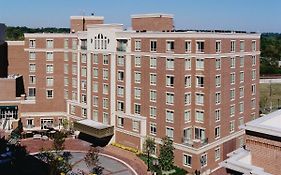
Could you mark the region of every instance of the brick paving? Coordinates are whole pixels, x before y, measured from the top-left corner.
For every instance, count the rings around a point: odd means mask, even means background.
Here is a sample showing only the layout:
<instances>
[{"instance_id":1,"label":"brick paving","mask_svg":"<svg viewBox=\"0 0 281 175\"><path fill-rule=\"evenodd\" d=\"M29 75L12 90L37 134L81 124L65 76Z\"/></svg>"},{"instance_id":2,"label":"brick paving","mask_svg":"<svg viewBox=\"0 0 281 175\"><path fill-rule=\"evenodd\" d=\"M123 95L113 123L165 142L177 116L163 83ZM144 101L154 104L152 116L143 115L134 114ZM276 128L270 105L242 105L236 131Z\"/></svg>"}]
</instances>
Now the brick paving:
<instances>
[{"instance_id":1,"label":"brick paving","mask_svg":"<svg viewBox=\"0 0 281 175\"><path fill-rule=\"evenodd\" d=\"M133 153L130 152L113 146L111 145L107 145L109 146L104 147L101 152L102 153L112 156L123 161L129 165L140 175L144 175L148 174L146 170L147 170L147 168L146 164ZM21 140L21 144L25 146L29 153L33 153L38 152L43 149L51 149L52 147L52 141L50 140L44 140L29 138L27 139L23 139ZM65 145L65 150L78 151L88 151L89 148L91 144L87 142L77 139L75 139L67 138L64 145Z\"/></svg>"}]
</instances>

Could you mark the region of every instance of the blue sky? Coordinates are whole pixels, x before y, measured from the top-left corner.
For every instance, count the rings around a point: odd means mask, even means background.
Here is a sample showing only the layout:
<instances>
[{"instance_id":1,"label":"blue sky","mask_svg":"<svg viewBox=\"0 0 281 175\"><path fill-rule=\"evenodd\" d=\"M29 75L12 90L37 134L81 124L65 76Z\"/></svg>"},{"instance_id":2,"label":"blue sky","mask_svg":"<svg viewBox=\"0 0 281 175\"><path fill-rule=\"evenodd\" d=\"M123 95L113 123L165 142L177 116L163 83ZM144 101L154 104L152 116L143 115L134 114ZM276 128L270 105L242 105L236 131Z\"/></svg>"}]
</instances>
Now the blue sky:
<instances>
[{"instance_id":1,"label":"blue sky","mask_svg":"<svg viewBox=\"0 0 281 175\"><path fill-rule=\"evenodd\" d=\"M175 15L175 25L177 29L216 29L243 30L259 32L277 32L281 33L281 13L280 9L281 5L281 0L173 0L121 0L2 0L0 7L0 23L5 23L9 26L47 27L69 27L69 16L74 15L88 15L93 12L98 16L105 16L105 23L121 23L126 26L130 26L130 15L142 13L167 13Z\"/></svg>"}]
</instances>

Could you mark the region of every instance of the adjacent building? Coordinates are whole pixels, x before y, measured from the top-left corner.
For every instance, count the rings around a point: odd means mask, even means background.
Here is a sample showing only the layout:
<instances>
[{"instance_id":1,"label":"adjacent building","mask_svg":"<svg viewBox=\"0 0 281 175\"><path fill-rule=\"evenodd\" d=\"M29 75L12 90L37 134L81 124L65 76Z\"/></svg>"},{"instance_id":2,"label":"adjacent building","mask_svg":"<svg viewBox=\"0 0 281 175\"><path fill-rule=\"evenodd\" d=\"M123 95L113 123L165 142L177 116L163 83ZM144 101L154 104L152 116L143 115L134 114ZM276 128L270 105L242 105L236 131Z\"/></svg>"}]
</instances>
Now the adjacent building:
<instances>
[{"instance_id":1,"label":"adjacent building","mask_svg":"<svg viewBox=\"0 0 281 175\"><path fill-rule=\"evenodd\" d=\"M222 166L226 168L229 174L238 175L247 174L258 175L269 175L273 174L275 175L280 174L280 169L281 165L280 161L281 151L281 129L280 125L281 119L281 110L278 110L263 117L247 123L245 124L246 138L246 144L244 147L234 151L229 154L229 158L221 163Z\"/></svg>"},{"instance_id":2,"label":"adjacent building","mask_svg":"<svg viewBox=\"0 0 281 175\"><path fill-rule=\"evenodd\" d=\"M146 14L144 15L132 15L132 26L128 31L120 24L104 24L104 18L96 16L71 16L71 33L65 34L45 33L25 34L25 42L8 42L9 60L9 73L23 75L25 95L21 96L22 100L29 103L17 103L19 107L18 116L23 121L25 130L29 131L43 129L47 126L60 127L63 119L75 120L90 119L108 125L115 125L115 134L112 141L142 150L143 144L147 136L154 137L159 145L163 136L168 136L174 141L175 153L175 164L191 172L199 171L203 174L209 174L215 172L219 169L218 163L227 158L227 154L244 144L244 133L239 126L259 116L259 79L260 35L255 33L248 33L239 31L175 30L172 14ZM157 146L155 154L160 150Z\"/></svg>"}]
</instances>

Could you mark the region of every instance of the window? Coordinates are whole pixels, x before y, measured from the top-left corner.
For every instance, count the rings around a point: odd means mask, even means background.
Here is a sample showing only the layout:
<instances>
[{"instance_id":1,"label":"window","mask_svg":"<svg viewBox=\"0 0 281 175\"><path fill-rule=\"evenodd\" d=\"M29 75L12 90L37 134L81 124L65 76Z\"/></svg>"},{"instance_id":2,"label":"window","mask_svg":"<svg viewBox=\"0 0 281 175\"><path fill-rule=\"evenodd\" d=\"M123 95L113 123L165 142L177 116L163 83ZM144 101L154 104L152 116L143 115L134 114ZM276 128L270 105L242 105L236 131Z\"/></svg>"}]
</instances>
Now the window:
<instances>
[{"instance_id":1,"label":"window","mask_svg":"<svg viewBox=\"0 0 281 175\"><path fill-rule=\"evenodd\" d=\"M220 126L216 126L218 127L215 127L215 139L221 138L220 137Z\"/></svg>"},{"instance_id":2,"label":"window","mask_svg":"<svg viewBox=\"0 0 281 175\"><path fill-rule=\"evenodd\" d=\"M81 94L81 102L86 104L87 102L87 98L86 94Z\"/></svg>"},{"instance_id":3,"label":"window","mask_svg":"<svg viewBox=\"0 0 281 175\"><path fill-rule=\"evenodd\" d=\"M155 102L156 102L157 94L155 90L150 90L150 101Z\"/></svg>"},{"instance_id":4,"label":"window","mask_svg":"<svg viewBox=\"0 0 281 175\"><path fill-rule=\"evenodd\" d=\"M244 87L239 87L239 94L240 98L244 97Z\"/></svg>"},{"instance_id":5,"label":"window","mask_svg":"<svg viewBox=\"0 0 281 175\"><path fill-rule=\"evenodd\" d=\"M252 70L252 80L255 80L256 78L256 70Z\"/></svg>"},{"instance_id":6,"label":"window","mask_svg":"<svg viewBox=\"0 0 281 175\"><path fill-rule=\"evenodd\" d=\"M122 97L124 96L124 87L122 86L117 86L117 96Z\"/></svg>"},{"instance_id":7,"label":"window","mask_svg":"<svg viewBox=\"0 0 281 175\"><path fill-rule=\"evenodd\" d=\"M233 68L235 68L235 60L236 62L235 57L231 57L230 60L231 58L231 63L230 67Z\"/></svg>"},{"instance_id":8,"label":"window","mask_svg":"<svg viewBox=\"0 0 281 175\"><path fill-rule=\"evenodd\" d=\"M124 125L124 118L119 116L117 118L117 125L118 127L122 127L123 129Z\"/></svg>"},{"instance_id":9,"label":"window","mask_svg":"<svg viewBox=\"0 0 281 175\"><path fill-rule=\"evenodd\" d=\"M166 50L167 52L171 52L174 51L174 41L167 41L166 44Z\"/></svg>"},{"instance_id":10,"label":"window","mask_svg":"<svg viewBox=\"0 0 281 175\"><path fill-rule=\"evenodd\" d=\"M75 106L71 105L70 106L70 113L74 115L75 115Z\"/></svg>"},{"instance_id":11,"label":"window","mask_svg":"<svg viewBox=\"0 0 281 175\"><path fill-rule=\"evenodd\" d=\"M185 123L192 121L191 120L191 114L190 110L185 110L184 113L184 119Z\"/></svg>"},{"instance_id":12,"label":"window","mask_svg":"<svg viewBox=\"0 0 281 175\"><path fill-rule=\"evenodd\" d=\"M81 75L82 77L86 77L87 75L87 68L85 67L81 67Z\"/></svg>"},{"instance_id":13,"label":"window","mask_svg":"<svg viewBox=\"0 0 281 175\"><path fill-rule=\"evenodd\" d=\"M201 140L205 139L205 129L200 128L196 128L195 126L195 139L197 140Z\"/></svg>"},{"instance_id":14,"label":"window","mask_svg":"<svg viewBox=\"0 0 281 175\"><path fill-rule=\"evenodd\" d=\"M46 73L49 74L53 73L54 72L54 68L52 64L47 64L46 67Z\"/></svg>"},{"instance_id":15,"label":"window","mask_svg":"<svg viewBox=\"0 0 281 175\"><path fill-rule=\"evenodd\" d=\"M77 65L72 65L72 73L73 75L77 75Z\"/></svg>"},{"instance_id":16,"label":"window","mask_svg":"<svg viewBox=\"0 0 281 175\"><path fill-rule=\"evenodd\" d=\"M34 39L30 39L29 42L29 48L35 48L36 46L36 40Z\"/></svg>"},{"instance_id":17,"label":"window","mask_svg":"<svg viewBox=\"0 0 281 175\"><path fill-rule=\"evenodd\" d=\"M124 102L120 101L117 101L117 111L123 111L124 113Z\"/></svg>"},{"instance_id":18,"label":"window","mask_svg":"<svg viewBox=\"0 0 281 175\"><path fill-rule=\"evenodd\" d=\"M68 61L68 52L64 52L64 61Z\"/></svg>"},{"instance_id":19,"label":"window","mask_svg":"<svg viewBox=\"0 0 281 175\"><path fill-rule=\"evenodd\" d=\"M240 82L244 82L244 72L242 70L240 73Z\"/></svg>"},{"instance_id":20,"label":"window","mask_svg":"<svg viewBox=\"0 0 281 175\"><path fill-rule=\"evenodd\" d=\"M135 72L134 76L135 80L135 83L140 83L141 81L141 73L139 72ZM151 77L150 76L150 78L151 78Z\"/></svg>"},{"instance_id":21,"label":"window","mask_svg":"<svg viewBox=\"0 0 281 175\"><path fill-rule=\"evenodd\" d=\"M244 67L244 57L240 57L240 67Z\"/></svg>"},{"instance_id":22,"label":"window","mask_svg":"<svg viewBox=\"0 0 281 175\"><path fill-rule=\"evenodd\" d=\"M29 71L31 72L35 72L36 70L36 64L35 63L31 63L30 65L29 63Z\"/></svg>"},{"instance_id":23,"label":"window","mask_svg":"<svg viewBox=\"0 0 281 175\"><path fill-rule=\"evenodd\" d=\"M77 53L72 53L72 62L76 63L77 61Z\"/></svg>"},{"instance_id":24,"label":"window","mask_svg":"<svg viewBox=\"0 0 281 175\"><path fill-rule=\"evenodd\" d=\"M53 52L46 52L46 60L49 61L53 61Z\"/></svg>"},{"instance_id":25,"label":"window","mask_svg":"<svg viewBox=\"0 0 281 175\"><path fill-rule=\"evenodd\" d=\"M109 63L109 56L107 55L103 55L103 63L104 65L108 65Z\"/></svg>"},{"instance_id":26,"label":"window","mask_svg":"<svg viewBox=\"0 0 281 175\"><path fill-rule=\"evenodd\" d=\"M215 102L216 104L220 104L221 102L221 93L220 92L216 92L215 97Z\"/></svg>"},{"instance_id":27,"label":"window","mask_svg":"<svg viewBox=\"0 0 281 175\"><path fill-rule=\"evenodd\" d=\"M235 52L236 43L235 40L232 40L231 43L231 52Z\"/></svg>"},{"instance_id":28,"label":"window","mask_svg":"<svg viewBox=\"0 0 281 175\"><path fill-rule=\"evenodd\" d=\"M191 87L191 76L185 76L185 87Z\"/></svg>"},{"instance_id":29,"label":"window","mask_svg":"<svg viewBox=\"0 0 281 175\"><path fill-rule=\"evenodd\" d=\"M64 90L64 99L68 99L68 90Z\"/></svg>"},{"instance_id":30,"label":"window","mask_svg":"<svg viewBox=\"0 0 281 175\"><path fill-rule=\"evenodd\" d=\"M234 132L235 128L235 121L230 121L230 133Z\"/></svg>"},{"instance_id":31,"label":"window","mask_svg":"<svg viewBox=\"0 0 281 175\"><path fill-rule=\"evenodd\" d=\"M97 96L93 96L93 106L98 106L98 97Z\"/></svg>"},{"instance_id":32,"label":"window","mask_svg":"<svg viewBox=\"0 0 281 175\"><path fill-rule=\"evenodd\" d=\"M168 93L170 92L166 93L166 104L174 104L174 94L172 93Z\"/></svg>"},{"instance_id":33,"label":"window","mask_svg":"<svg viewBox=\"0 0 281 175\"><path fill-rule=\"evenodd\" d=\"M231 105L230 108L230 117L233 117L235 114L235 105Z\"/></svg>"},{"instance_id":34,"label":"window","mask_svg":"<svg viewBox=\"0 0 281 175\"><path fill-rule=\"evenodd\" d=\"M215 112L215 119L216 123L218 121L220 121L221 115L221 110L220 109L216 109Z\"/></svg>"},{"instance_id":35,"label":"window","mask_svg":"<svg viewBox=\"0 0 281 175\"><path fill-rule=\"evenodd\" d=\"M36 88L28 88L28 96L31 97L35 97L36 95Z\"/></svg>"},{"instance_id":36,"label":"window","mask_svg":"<svg viewBox=\"0 0 281 175\"><path fill-rule=\"evenodd\" d=\"M157 78L156 74L150 74L150 85L156 85Z\"/></svg>"},{"instance_id":37,"label":"window","mask_svg":"<svg viewBox=\"0 0 281 175\"><path fill-rule=\"evenodd\" d=\"M29 52L29 60L35 60L36 58L36 52Z\"/></svg>"},{"instance_id":38,"label":"window","mask_svg":"<svg viewBox=\"0 0 281 175\"><path fill-rule=\"evenodd\" d=\"M219 160L220 158L220 148L216 148L215 151L215 161Z\"/></svg>"},{"instance_id":39,"label":"window","mask_svg":"<svg viewBox=\"0 0 281 175\"><path fill-rule=\"evenodd\" d=\"M103 94L107 95L109 92L109 85L107 84L103 84Z\"/></svg>"},{"instance_id":40,"label":"window","mask_svg":"<svg viewBox=\"0 0 281 175\"><path fill-rule=\"evenodd\" d=\"M198 122L203 123L204 121L204 111L198 110L196 110L195 114L195 118L196 122Z\"/></svg>"},{"instance_id":41,"label":"window","mask_svg":"<svg viewBox=\"0 0 281 175\"><path fill-rule=\"evenodd\" d=\"M200 58L196 59L196 69L199 70L203 70L204 68L204 59L198 59Z\"/></svg>"},{"instance_id":42,"label":"window","mask_svg":"<svg viewBox=\"0 0 281 175\"><path fill-rule=\"evenodd\" d=\"M64 49L68 49L68 39L64 39Z\"/></svg>"},{"instance_id":43,"label":"window","mask_svg":"<svg viewBox=\"0 0 281 175\"><path fill-rule=\"evenodd\" d=\"M103 113L103 119L102 123L108 125L109 123L109 117L108 113L104 112Z\"/></svg>"},{"instance_id":44,"label":"window","mask_svg":"<svg viewBox=\"0 0 281 175\"><path fill-rule=\"evenodd\" d=\"M221 85L221 77L222 76L218 75L215 77L215 81L216 87L220 87Z\"/></svg>"},{"instance_id":45,"label":"window","mask_svg":"<svg viewBox=\"0 0 281 175\"><path fill-rule=\"evenodd\" d=\"M132 123L132 130L138 132L139 130L139 121L133 120Z\"/></svg>"},{"instance_id":46,"label":"window","mask_svg":"<svg viewBox=\"0 0 281 175\"><path fill-rule=\"evenodd\" d=\"M93 110L93 119L94 121L98 121L98 111L97 110Z\"/></svg>"},{"instance_id":47,"label":"window","mask_svg":"<svg viewBox=\"0 0 281 175\"><path fill-rule=\"evenodd\" d=\"M98 82L93 82L93 92L98 92Z\"/></svg>"},{"instance_id":48,"label":"window","mask_svg":"<svg viewBox=\"0 0 281 175\"><path fill-rule=\"evenodd\" d=\"M191 93L186 93L184 97L186 98L184 98L185 102L185 105L190 105L191 103Z\"/></svg>"},{"instance_id":49,"label":"window","mask_svg":"<svg viewBox=\"0 0 281 175\"><path fill-rule=\"evenodd\" d=\"M156 118L157 110L155 106L150 106L149 110L150 112L150 117L152 118Z\"/></svg>"},{"instance_id":50,"label":"window","mask_svg":"<svg viewBox=\"0 0 281 175\"><path fill-rule=\"evenodd\" d=\"M257 41L253 40L251 45L252 49L252 51L256 51L256 42Z\"/></svg>"},{"instance_id":51,"label":"window","mask_svg":"<svg viewBox=\"0 0 281 175\"><path fill-rule=\"evenodd\" d=\"M244 40L240 40L240 51L244 51L245 47L245 45Z\"/></svg>"},{"instance_id":52,"label":"window","mask_svg":"<svg viewBox=\"0 0 281 175\"><path fill-rule=\"evenodd\" d=\"M204 77L202 76L196 76L196 87L204 87Z\"/></svg>"},{"instance_id":53,"label":"window","mask_svg":"<svg viewBox=\"0 0 281 175\"><path fill-rule=\"evenodd\" d=\"M197 41L196 44L196 52L199 53L203 53L204 51L204 41Z\"/></svg>"},{"instance_id":54,"label":"window","mask_svg":"<svg viewBox=\"0 0 281 175\"><path fill-rule=\"evenodd\" d=\"M195 101L197 105L203 105L204 103L204 94L198 93L196 93L196 96Z\"/></svg>"},{"instance_id":55,"label":"window","mask_svg":"<svg viewBox=\"0 0 281 175\"><path fill-rule=\"evenodd\" d=\"M171 139L173 139L174 133L174 129L169 127L166 127L166 136L170 138Z\"/></svg>"},{"instance_id":56,"label":"window","mask_svg":"<svg viewBox=\"0 0 281 175\"><path fill-rule=\"evenodd\" d=\"M230 92L230 100L234 100L235 98L235 89L231 89Z\"/></svg>"},{"instance_id":57,"label":"window","mask_svg":"<svg viewBox=\"0 0 281 175\"><path fill-rule=\"evenodd\" d=\"M34 119L27 119L27 128L30 128L34 127Z\"/></svg>"},{"instance_id":58,"label":"window","mask_svg":"<svg viewBox=\"0 0 281 175\"><path fill-rule=\"evenodd\" d=\"M239 105L239 112L242 113L244 112L244 102L240 102Z\"/></svg>"},{"instance_id":59,"label":"window","mask_svg":"<svg viewBox=\"0 0 281 175\"><path fill-rule=\"evenodd\" d=\"M108 80L109 74L108 69L103 69L103 78L104 80Z\"/></svg>"},{"instance_id":60,"label":"window","mask_svg":"<svg viewBox=\"0 0 281 175\"><path fill-rule=\"evenodd\" d=\"M191 167L192 160L192 156L184 154L183 157L183 165L186 166Z\"/></svg>"},{"instance_id":61,"label":"window","mask_svg":"<svg viewBox=\"0 0 281 175\"><path fill-rule=\"evenodd\" d=\"M185 52L187 53L191 53L191 47L192 49L191 45L191 41L185 41Z\"/></svg>"},{"instance_id":62,"label":"window","mask_svg":"<svg viewBox=\"0 0 281 175\"><path fill-rule=\"evenodd\" d=\"M174 59L172 58L167 58L166 61L166 69L170 69L173 70L174 68Z\"/></svg>"},{"instance_id":63,"label":"window","mask_svg":"<svg viewBox=\"0 0 281 175\"><path fill-rule=\"evenodd\" d=\"M141 88L135 88L134 91L134 95L135 99L140 99L141 97Z\"/></svg>"},{"instance_id":64,"label":"window","mask_svg":"<svg viewBox=\"0 0 281 175\"><path fill-rule=\"evenodd\" d=\"M256 64L256 56L254 54L252 57L252 66L255 66Z\"/></svg>"},{"instance_id":65,"label":"window","mask_svg":"<svg viewBox=\"0 0 281 175\"><path fill-rule=\"evenodd\" d=\"M75 88L77 87L77 79L73 77L72 80L72 87Z\"/></svg>"},{"instance_id":66,"label":"window","mask_svg":"<svg viewBox=\"0 0 281 175\"><path fill-rule=\"evenodd\" d=\"M141 57L139 56L135 56L135 67L141 67Z\"/></svg>"},{"instance_id":67,"label":"window","mask_svg":"<svg viewBox=\"0 0 281 175\"><path fill-rule=\"evenodd\" d=\"M36 84L36 76L34 75L30 75L29 78L29 84Z\"/></svg>"},{"instance_id":68,"label":"window","mask_svg":"<svg viewBox=\"0 0 281 175\"><path fill-rule=\"evenodd\" d=\"M82 90L86 90L87 86L87 81L85 80L81 80L81 88Z\"/></svg>"},{"instance_id":69,"label":"window","mask_svg":"<svg viewBox=\"0 0 281 175\"><path fill-rule=\"evenodd\" d=\"M191 59L189 58L187 59L185 59L185 70L190 70L191 68Z\"/></svg>"},{"instance_id":70,"label":"window","mask_svg":"<svg viewBox=\"0 0 281 175\"><path fill-rule=\"evenodd\" d=\"M53 97L53 90L49 89L46 90L46 95L47 99L52 99Z\"/></svg>"},{"instance_id":71,"label":"window","mask_svg":"<svg viewBox=\"0 0 281 175\"><path fill-rule=\"evenodd\" d=\"M54 85L54 81L53 77L47 77L46 80L46 86L48 86L49 87Z\"/></svg>"},{"instance_id":72,"label":"window","mask_svg":"<svg viewBox=\"0 0 281 175\"><path fill-rule=\"evenodd\" d=\"M82 108L82 117L87 117L87 109L86 108Z\"/></svg>"},{"instance_id":73,"label":"window","mask_svg":"<svg viewBox=\"0 0 281 175\"><path fill-rule=\"evenodd\" d=\"M221 69L221 60L222 59L218 58L214 61L216 61L215 64L217 70Z\"/></svg>"},{"instance_id":74,"label":"window","mask_svg":"<svg viewBox=\"0 0 281 175\"><path fill-rule=\"evenodd\" d=\"M216 53L220 53L221 51L221 41L216 41L216 46L215 44L216 48L214 49L216 49Z\"/></svg>"},{"instance_id":75,"label":"window","mask_svg":"<svg viewBox=\"0 0 281 175\"><path fill-rule=\"evenodd\" d=\"M117 80L120 81L124 81L124 72L119 70L117 72Z\"/></svg>"},{"instance_id":76,"label":"window","mask_svg":"<svg viewBox=\"0 0 281 175\"><path fill-rule=\"evenodd\" d=\"M104 109L108 109L109 105L109 100L107 98L103 98L103 107Z\"/></svg>"},{"instance_id":77,"label":"window","mask_svg":"<svg viewBox=\"0 0 281 175\"><path fill-rule=\"evenodd\" d=\"M123 55L121 56L122 55L118 55L117 60L117 66L124 66L125 60ZM107 63L108 65L108 60Z\"/></svg>"},{"instance_id":78,"label":"window","mask_svg":"<svg viewBox=\"0 0 281 175\"><path fill-rule=\"evenodd\" d=\"M150 134L152 135L156 135L157 133L156 123L150 123Z\"/></svg>"},{"instance_id":79,"label":"window","mask_svg":"<svg viewBox=\"0 0 281 175\"><path fill-rule=\"evenodd\" d=\"M64 73L67 74L68 74L68 64L64 64Z\"/></svg>"},{"instance_id":80,"label":"window","mask_svg":"<svg viewBox=\"0 0 281 175\"><path fill-rule=\"evenodd\" d=\"M47 39L46 42L46 48L53 48L53 40L51 39Z\"/></svg>"},{"instance_id":81,"label":"window","mask_svg":"<svg viewBox=\"0 0 281 175\"><path fill-rule=\"evenodd\" d=\"M84 53L82 53L81 56L81 63L87 63L87 55Z\"/></svg>"},{"instance_id":82,"label":"window","mask_svg":"<svg viewBox=\"0 0 281 175\"><path fill-rule=\"evenodd\" d=\"M174 119L174 111L170 110L166 110L166 122L170 122L173 123Z\"/></svg>"},{"instance_id":83,"label":"window","mask_svg":"<svg viewBox=\"0 0 281 175\"><path fill-rule=\"evenodd\" d=\"M203 154L203 156L202 154L200 160L201 166L202 167L208 166L207 165L207 154Z\"/></svg>"},{"instance_id":84,"label":"window","mask_svg":"<svg viewBox=\"0 0 281 175\"><path fill-rule=\"evenodd\" d=\"M77 93L73 91L72 92L72 100L77 100Z\"/></svg>"},{"instance_id":85,"label":"window","mask_svg":"<svg viewBox=\"0 0 281 175\"><path fill-rule=\"evenodd\" d=\"M141 51L141 40L135 40L135 51Z\"/></svg>"},{"instance_id":86,"label":"window","mask_svg":"<svg viewBox=\"0 0 281 175\"><path fill-rule=\"evenodd\" d=\"M256 108L256 100L255 99L251 99L251 108L254 109Z\"/></svg>"},{"instance_id":87,"label":"window","mask_svg":"<svg viewBox=\"0 0 281 175\"><path fill-rule=\"evenodd\" d=\"M93 54L93 64L98 64L98 54Z\"/></svg>"},{"instance_id":88,"label":"window","mask_svg":"<svg viewBox=\"0 0 281 175\"><path fill-rule=\"evenodd\" d=\"M139 104L134 104L135 114L140 114L141 112L141 105Z\"/></svg>"},{"instance_id":89,"label":"window","mask_svg":"<svg viewBox=\"0 0 281 175\"><path fill-rule=\"evenodd\" d=\"M166 75L166 86L170 87L174 87L174 76L172 76L168 75L167 77Z\"/></svg>"},{"instance_id":90,"label":"window","mask_svg":"<svg viewBox=\"0 0 281 175\"><path fill-rule=\"evenodd\" d=\"M256 85L254 83L251 87L252 96L253 95L257 94L256 93Z\"/></svg>"},{"instance_id":91,"label":"window","mask_svg":"<svg viewBox=\"0 0 281 175\"><path fill-rule=\"evenodd\" d=\"M93 76L94 78L98 78L98 68L93 68Z\"/></svg>"},{"instance_id":92,"label":"window","mask_svg":"<svg viewBox=\"0 0 281 175\"><path fill-rule=\"evenodd\" d=\"M231 84L235 84L235 73L233 71L230 75L230 82Z\"/></svg>"},{"instance_id":93,"label":"window","mask_svg":"<svg viewBox=\"0 0 281 175\"><path fill-rule=\"evenodd\" d=\"M150 40L150 51L152 52L156 52L157 48L157 41L156 40L152 40L151 42Z\"/></svg>"},{"instance_id":94,"label":"window","mask_svg":"<svg viewBox=\"0 0 281 175\"><path fill-rule=\"evenodd\" d=\"M150 68L156 68L157 64L157 58L155 57L150 57Z\"/></svg>"}]
</instances>

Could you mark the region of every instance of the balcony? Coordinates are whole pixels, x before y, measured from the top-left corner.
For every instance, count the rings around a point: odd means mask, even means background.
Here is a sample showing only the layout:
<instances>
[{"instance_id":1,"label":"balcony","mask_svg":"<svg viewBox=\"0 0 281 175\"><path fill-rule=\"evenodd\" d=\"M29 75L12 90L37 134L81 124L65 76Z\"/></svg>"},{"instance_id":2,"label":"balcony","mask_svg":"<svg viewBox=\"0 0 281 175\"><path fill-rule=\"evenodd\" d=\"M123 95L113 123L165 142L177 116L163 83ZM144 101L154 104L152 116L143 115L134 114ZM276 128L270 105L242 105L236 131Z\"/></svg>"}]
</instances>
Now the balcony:
<instances>
[{"instance_id":1,"label":"balcony","mask_svg":"<svg viewBox=\"0 0 281 175\"><path fill-rule=\"evenodd\" d=\"M202 139L197 139L193 140L189 138L183 137L182 140L182 144L186 146L198 148L202 147L208 144L208 138Z\"/></svg>"},{"instance_id":2,"label":"balcony","mask_svg":"<svg viewBox=\"0 0 281 175\"><path fill-rule=\"evenodd\" d=\"M193 140L189 138L185 137L183 137L182 142L184 145L192 147L193 145Z\"/></svg>"}]
</instances>

